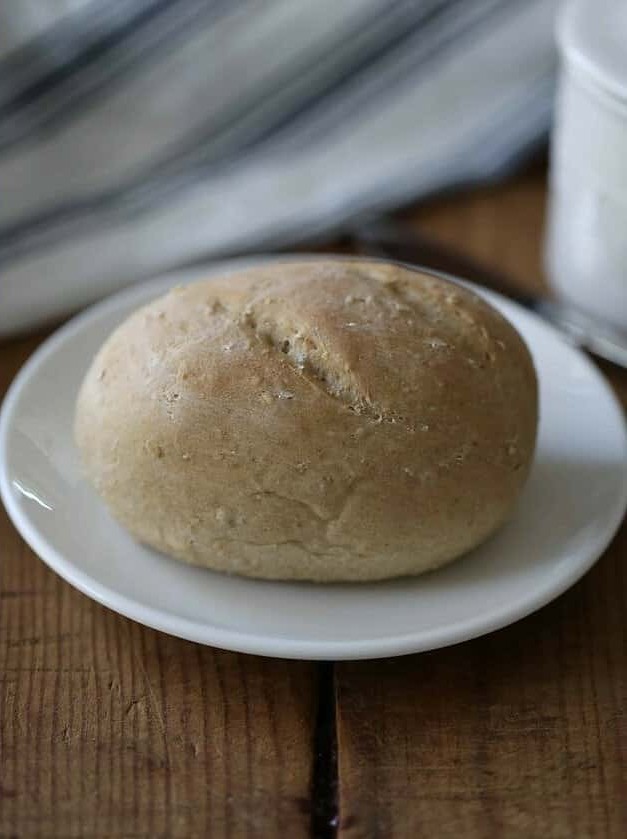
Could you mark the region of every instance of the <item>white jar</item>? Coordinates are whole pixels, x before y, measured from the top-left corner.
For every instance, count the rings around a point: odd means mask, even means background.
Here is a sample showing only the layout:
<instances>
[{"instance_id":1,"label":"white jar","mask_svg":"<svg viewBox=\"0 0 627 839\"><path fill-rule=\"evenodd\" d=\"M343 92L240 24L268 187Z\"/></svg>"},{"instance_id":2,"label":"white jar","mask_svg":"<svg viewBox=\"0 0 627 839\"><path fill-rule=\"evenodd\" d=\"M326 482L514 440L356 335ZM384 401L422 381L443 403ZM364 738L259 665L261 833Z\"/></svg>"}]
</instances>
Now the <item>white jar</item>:
<instances>
[{"instance_id":1,"label":"white jar","mask_svg":"<svg viewBox=\"0 0 627 839\"><path fill-rule=\"evenodd\" d=\"M550 193L545 262L551 284L557 295L623 328L627 328L627 0L571 0L565 4L558 20L558 41L562 58L551 149Z\"/></svg>"}]
</instances>

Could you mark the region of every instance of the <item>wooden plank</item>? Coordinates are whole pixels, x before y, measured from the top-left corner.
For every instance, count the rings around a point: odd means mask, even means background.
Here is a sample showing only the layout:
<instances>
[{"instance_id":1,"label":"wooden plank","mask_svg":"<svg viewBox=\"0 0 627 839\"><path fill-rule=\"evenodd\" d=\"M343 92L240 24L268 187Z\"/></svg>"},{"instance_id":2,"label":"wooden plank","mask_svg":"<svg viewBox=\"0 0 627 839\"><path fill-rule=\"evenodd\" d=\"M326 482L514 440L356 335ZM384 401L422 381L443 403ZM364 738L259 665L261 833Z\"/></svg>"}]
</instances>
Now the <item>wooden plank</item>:
<instances>
[{"instance_id":1,"label":"wooden plank","mask_svg":"<svg viewBox=\"0 0 627 839\"><path fill-rule=\"evenodd\" d=\"M624 837L627 833L627 530L625 524L613 544L593 571L571 591L536 615L495 634L450 649L388 661L337 664L336 687L340 813L339 835L344 839L363 837L469 837L545 837ZM512 275L531 288L541 288L540 239L545 194L544 175L533 172L508 185L434 203L411 215L411 220L423 230ZM627 403L627 374L607 365L604 369Z\"/></svg>"},{"instance_id":2,"label":"wooden plank","mask_svg":"<svg viewBox=\"0 0 627 839\"><path fill-rule=\"evenodd\" d=\"M146 837L219 837L306 836L310 834L314 726L316 710L317 673L313 665L225 653L176 639L144 628L93 603L50 572L22 542L4 512L0 512L0 837ZM37 343L37 338L0 344L0 387L4 388Z\"/></svg>"},{"instance_id":3,"label":"wooden plank","mask_svg":"<svg viewBox=\"0 0 627 839\"><path fill-rule=\"evenodd\" d=\"M627 529L623 528L612 549L580 585L538 614L486 638L441 651L384 662L341 664L337 670L341 837L498 837L624 837L627 833L627 718L627 577L624 559L627 554Z\"/></svg>"}]
</instances>

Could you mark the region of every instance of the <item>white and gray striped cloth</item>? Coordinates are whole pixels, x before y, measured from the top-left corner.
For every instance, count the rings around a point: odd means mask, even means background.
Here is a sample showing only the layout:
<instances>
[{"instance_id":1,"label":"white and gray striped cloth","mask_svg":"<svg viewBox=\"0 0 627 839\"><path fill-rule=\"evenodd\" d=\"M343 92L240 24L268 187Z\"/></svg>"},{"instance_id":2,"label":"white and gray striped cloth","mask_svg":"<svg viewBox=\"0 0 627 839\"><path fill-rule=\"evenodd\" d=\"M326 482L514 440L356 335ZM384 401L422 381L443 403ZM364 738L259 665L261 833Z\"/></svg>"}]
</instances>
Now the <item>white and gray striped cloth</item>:
<instances>
[{"instance_id":1,"label":"white and gray striped cloth","mask_svg":"<svg viewBox=\"0 0 627 839\"><path fill-rule=\"evenodd\" d=\"M8 0L0 3L0 335L6 335L68 312L129 282L217 255L278 247L340 227L360 214L387 210L437 190L502 176L545 137L551 114L555 72L552 24L557 0L106 0Z\"/></svg>"}]
</instances>

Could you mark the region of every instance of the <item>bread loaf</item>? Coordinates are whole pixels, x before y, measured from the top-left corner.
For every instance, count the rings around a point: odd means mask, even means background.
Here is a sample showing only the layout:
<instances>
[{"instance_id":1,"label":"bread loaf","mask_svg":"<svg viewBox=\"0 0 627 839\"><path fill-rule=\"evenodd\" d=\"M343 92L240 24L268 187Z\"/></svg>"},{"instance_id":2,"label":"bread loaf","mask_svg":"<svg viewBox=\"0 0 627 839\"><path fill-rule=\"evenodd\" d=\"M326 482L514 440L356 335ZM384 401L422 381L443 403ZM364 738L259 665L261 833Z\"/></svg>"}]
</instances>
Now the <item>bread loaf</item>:
<instances>
[{"instance_id":1,"label":"bread loaf","mask_svg":"<svg viewBox=\"0 0 627 839\"><path fill-rule=\"evenodd\" d=\"M323 259L290 263L268 263L237 275L177 288L131 315L104 343L86 375L77 401L75 433L87 476L116 519L140 541L181 560L212 569L263 578L327 581L372 580L425 572L462 555L485 539L508 517L527 475L533 455L537 421L537 384L531 357L519 335L499 313L469 290L435 276L377 261Z\"/></svg>"}]
</instances>

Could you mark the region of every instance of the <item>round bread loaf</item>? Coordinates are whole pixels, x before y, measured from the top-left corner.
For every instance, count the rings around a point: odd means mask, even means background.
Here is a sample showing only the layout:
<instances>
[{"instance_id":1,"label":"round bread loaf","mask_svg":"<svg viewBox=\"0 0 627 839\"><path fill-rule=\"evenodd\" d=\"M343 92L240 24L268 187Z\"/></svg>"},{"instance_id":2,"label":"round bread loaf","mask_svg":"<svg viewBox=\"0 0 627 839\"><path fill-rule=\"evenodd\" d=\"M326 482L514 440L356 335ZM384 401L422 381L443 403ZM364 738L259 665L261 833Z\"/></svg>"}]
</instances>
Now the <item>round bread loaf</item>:
<instances>
[{"instance_id":1,"label":"round bread loaf","mask_svg":"<svg viewBox=\"0 0 627 839\"><path fill-rule=\"evenodd\" d=\"M113 514L138 540L186 562L222 571L264 578L324 581L373 580L419 573L441 566L480 543L507 518L528 472L533 455L537 422L537 383L531 358L520 336L498 312L469 290L434 276L374 260L321 260L267 263L239 274L180 287L134 313L105 342L84 379L76 408L76 437L88 477Z\"/></svg>"}]
</instances>

